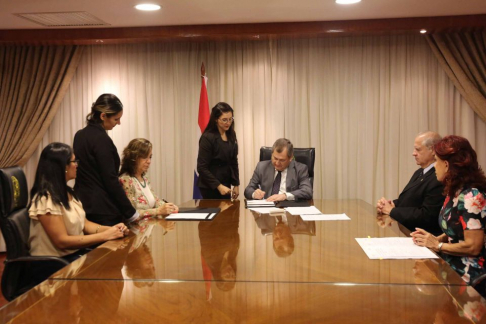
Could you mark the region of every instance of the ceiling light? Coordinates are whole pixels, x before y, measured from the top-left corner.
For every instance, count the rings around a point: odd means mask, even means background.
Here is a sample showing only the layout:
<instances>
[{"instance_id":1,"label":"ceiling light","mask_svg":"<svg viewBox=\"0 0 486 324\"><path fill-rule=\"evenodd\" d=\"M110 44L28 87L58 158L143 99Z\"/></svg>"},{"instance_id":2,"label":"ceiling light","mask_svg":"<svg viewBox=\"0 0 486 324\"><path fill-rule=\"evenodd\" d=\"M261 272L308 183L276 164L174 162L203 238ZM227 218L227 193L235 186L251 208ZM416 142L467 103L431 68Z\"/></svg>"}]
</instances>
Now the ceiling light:
<instances>
[{"instance_id":1,"label":"ceiling light","mask_svg":"<svg viewBox=\"0 0 486 324\"><path fill-rule=\"evenodd\" d=\"M336 0L334 1L338 4L354 4L362 1L360 0Z\"/></svg>"},{"instance_id":2,"label":"ceiling light","mask_svg":"<svg viewBox=\"0 0 486 324\"><path fill-rule=\"evenodd\" d=\"M158 10L162 7L160 5L152 4L140 4L135 6L136 9L144 11L153 11Z\"/></svg>"},{"instance_id":3,"label":"ceiling light","mask_svg":"<svg viewBox=\"0 0 486 324\"><path fill-rule=\"evenodd\" d=\"M427 33L427 30L426 29L422 29L421 28L420 33L423 34Z\"/></svg>"}]
</instances>

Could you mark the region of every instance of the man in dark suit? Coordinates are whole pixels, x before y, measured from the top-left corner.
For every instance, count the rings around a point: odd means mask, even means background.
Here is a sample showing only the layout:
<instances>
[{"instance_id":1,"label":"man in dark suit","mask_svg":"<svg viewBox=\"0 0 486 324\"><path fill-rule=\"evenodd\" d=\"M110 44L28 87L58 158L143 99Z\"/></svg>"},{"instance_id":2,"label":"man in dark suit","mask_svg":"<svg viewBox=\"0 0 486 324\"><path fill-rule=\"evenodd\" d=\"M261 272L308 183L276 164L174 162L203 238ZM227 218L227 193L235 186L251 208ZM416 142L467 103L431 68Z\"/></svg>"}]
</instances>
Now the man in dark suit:
<instances>
[{"instance_id":1,"label":"man in dark suit","mask_svg":"<svg viewBox=\"0 0 486 324\"><path fill-rule=\"evenodd\" d=\"M271 160L264 161L260 161L257 165L249 184L246 188L244 194L247 199L266 199L269 201L284 201L282 200L312 199L313 192L309 178L308 169L306 165L295 161L293 155L293 145L288 139L282 138L276 141L273 146Z\"/></svg>"},{"instance_id":2,"label":"man in dark suit","mask_svg":"<svg viewBox=\"0 0 486 324\"><path fill-rule=\"evenodd\" d=\"M445 198L442 194L443 190L443 186L437 179L435 173L435 156L433 147L441 138L439 134L430 131L419 134L415 139L413 154L417 163L421 168L414 173L411 179L397 199L390 201L383 197L377 203L377 212L388 215L412 231L417 227L425 230L436 235L443 234L438 223L438 217Z\"/></svg>"}]
</instances>

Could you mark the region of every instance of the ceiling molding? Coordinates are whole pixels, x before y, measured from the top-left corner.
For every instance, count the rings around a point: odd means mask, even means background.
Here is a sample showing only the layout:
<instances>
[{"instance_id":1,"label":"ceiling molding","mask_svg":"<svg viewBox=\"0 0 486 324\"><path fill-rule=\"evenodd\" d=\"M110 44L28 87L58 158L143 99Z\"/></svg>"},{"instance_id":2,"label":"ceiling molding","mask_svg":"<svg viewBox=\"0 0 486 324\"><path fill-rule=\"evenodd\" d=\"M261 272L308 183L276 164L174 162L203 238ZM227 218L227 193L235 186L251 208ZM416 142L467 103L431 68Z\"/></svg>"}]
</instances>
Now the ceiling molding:
<instances>
[{"instance_id":1,"label":"ceiling molding","mask_svg":"<svg viewBox=\"0 0 486 324\"><path fill-rule=\"evenodd\" d=\"M116 44L173 41L200 41L223 40L257 40L275 38L296 38L342 36L359 35L414 34L425 28L428 33L456 32L465 31L481 31L486 29L486 15L468 15L463 16L426 17L389 19L354 20L334 21L282 23L233 24L221 25L197 25L109 28L46 29L12 30L0 30L0 44L31 45L71 45Z\"/></svg>"}]
</instances>

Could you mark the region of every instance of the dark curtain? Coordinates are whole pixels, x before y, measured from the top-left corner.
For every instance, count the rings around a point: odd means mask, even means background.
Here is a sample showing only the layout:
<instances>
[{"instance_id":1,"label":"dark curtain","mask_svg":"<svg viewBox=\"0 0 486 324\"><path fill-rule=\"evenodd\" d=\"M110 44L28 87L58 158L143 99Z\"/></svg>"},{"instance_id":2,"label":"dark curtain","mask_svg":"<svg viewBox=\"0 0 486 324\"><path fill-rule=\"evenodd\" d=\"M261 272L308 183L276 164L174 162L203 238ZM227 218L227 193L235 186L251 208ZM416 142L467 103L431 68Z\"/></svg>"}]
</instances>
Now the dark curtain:
<instances>
[{"instance_id":1,"label":"dark curtain","mask_svg":"<svg viewBox=\"0 0 486 324\"><path fill-rule=\"evenodd\" d=\"M75 46L0 46L0 168L17 165L23 166L36 149L57 111L79 63L82 53L83 47Z\"/></svg>"},{"instance_id":2,"label":"dark curtain","mask_svg":"<svg viewBox=\"0 0 486 324\"><path fill-rule=\"evenodd\" d=\"M427 40L432 50L447 74L467 102L482 120L486 122L486 32L473 32L469 33L456 33L428 35Z\"/></svg>"}]
</instances>

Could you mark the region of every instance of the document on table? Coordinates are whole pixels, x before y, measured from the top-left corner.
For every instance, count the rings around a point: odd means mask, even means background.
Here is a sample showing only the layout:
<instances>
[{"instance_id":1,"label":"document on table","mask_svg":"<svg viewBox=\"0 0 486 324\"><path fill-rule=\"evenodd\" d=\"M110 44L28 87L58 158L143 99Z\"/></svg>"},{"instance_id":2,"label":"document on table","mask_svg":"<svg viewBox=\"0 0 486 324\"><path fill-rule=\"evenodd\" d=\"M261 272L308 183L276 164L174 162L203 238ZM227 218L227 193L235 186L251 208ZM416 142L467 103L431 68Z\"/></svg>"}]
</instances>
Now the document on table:
<instances>
[{"instance_id":1,"label":"document on table","mask_svg":"<svg viewBox=\"0 0 486 324\"><path fill-rule=\"evenodd\" d=\"M262 207L264 208L258 207L248 207L248 209L256 212L261 214L280 213L284 213L286 212L282 209L277 208L273 207L274 208Z\"/></svg>"},{"instance_id":2,"label":"document on table","mask_svg":"<svg viewBox=\"0 0 486 324\"><path fill-rule=\"evenodd\" d=\"M357 238L355 239L370 259L438 259L438 257L431 251L427 248L418 246L413 243L412 238L402 237L390 237L386 238Z\"/></svg>"},{"instance_id":3,"label":"document on table","mask_svg":"<svg viewBox=\"0 0 486 324\"><path fill-rule=\"evenodd\" d=\"M167 220L212 220L217 213L176 213L175 214L171 214L168 216L164 218Z\"/></svg>"},{"instance_id":4,"label":"document on table","mask_svg":"<svg viewBox=\"0 0 486 324\"><path fill-rule=\"evenodd\" d=\"M320 211L314 206L311 206L307 207L289 207L283 208L292 215L322 215L321 211Z\"/></svg>"},{"instance_id":5,"label":"document on table","mask_svg":"<svg viewBox=\"0 0 486 324\"><path fill-rule=\"evenodd\" d=\"M164 218L170 220L177 221L192 221L190 220L199 221L209 221L213 219L221 210L220 208L194 208L180 208L178 213L174 213Z\"/></svg>"},{"instance_id":6,"label":"document on table","mask_svg":"<svg viewBox=\"0 0 486 324\"><path fill-rule=\"evenodd\" d=\"M344 213L342 214L301 214L300 217L305 221L322 221L341 220L350 220L350 218Z\"/></svg>"},{"instance_id":7,"label":"document on table","mask_svg":"<svg viewBox=\"0 0 486 324\"><path fill-rule=\"evenodd\" d=\"M247 208L256 207L275 207L275 202L263 200L246 200L246 206Z\"/></svg>"}]
</instances>

